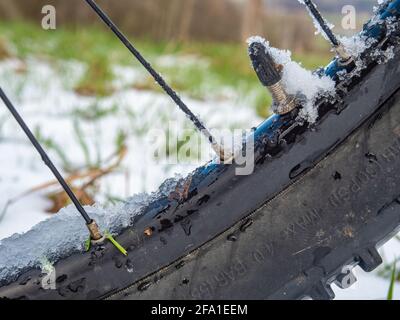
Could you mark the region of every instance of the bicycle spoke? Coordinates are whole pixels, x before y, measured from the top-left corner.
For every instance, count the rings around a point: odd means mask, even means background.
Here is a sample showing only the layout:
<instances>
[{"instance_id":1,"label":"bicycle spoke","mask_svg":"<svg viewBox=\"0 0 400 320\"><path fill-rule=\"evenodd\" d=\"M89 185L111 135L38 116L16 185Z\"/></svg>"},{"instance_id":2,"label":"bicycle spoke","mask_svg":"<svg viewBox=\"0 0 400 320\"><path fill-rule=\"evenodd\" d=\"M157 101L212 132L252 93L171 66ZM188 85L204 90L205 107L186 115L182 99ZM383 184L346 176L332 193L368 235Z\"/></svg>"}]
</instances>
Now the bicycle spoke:
<instances>
[{"instance_id":1,"label":"bicycle spoke","mask_svg":"<svg viewBox=\"0 0 400 320\"><path fill-rule=\"evenodd\" d=\"M74 193L53 163L45 151L36 138L5 93L0 86L0 97L21 128L40 155L43 161L48 167L54 175L74 205L85 221L90 233L91 239L96 241L101 239L103 237L100 231L96 222L91 218L83 207Z\"/></svg>"},{"instance_id":2,"label":"bicycle spoke","mask_svg":"<svg viewBox=\"0 0 400 320\"><path fill-rule=\"evenodd\" d=\"M331 44L334 50L341 60L344 62L350 61L352 57L348 54L343 45L340 41L332 31L326 19L322 15L312 0L298 0L307 7L309 13L315 22L316 27L319 27Z\"/></svg>"},{"instance_id":3,"label":"bicycle spoke","mask_svg":"<svg viewBox=\"0 0 400 320\"><path fill-rule=\"evenodd\" d=\"M88 4L119 39L150 74L165 92L187 116L194 125L208 140L217 156L222 160L229 158L224 152L223 148L217 141L210 131L194 113L189 108L176 93L166 82L161 76L141 54L128 39L119 29L116 25L98 5L92 0L85 0Z\"/></svg>"}]
</instances>

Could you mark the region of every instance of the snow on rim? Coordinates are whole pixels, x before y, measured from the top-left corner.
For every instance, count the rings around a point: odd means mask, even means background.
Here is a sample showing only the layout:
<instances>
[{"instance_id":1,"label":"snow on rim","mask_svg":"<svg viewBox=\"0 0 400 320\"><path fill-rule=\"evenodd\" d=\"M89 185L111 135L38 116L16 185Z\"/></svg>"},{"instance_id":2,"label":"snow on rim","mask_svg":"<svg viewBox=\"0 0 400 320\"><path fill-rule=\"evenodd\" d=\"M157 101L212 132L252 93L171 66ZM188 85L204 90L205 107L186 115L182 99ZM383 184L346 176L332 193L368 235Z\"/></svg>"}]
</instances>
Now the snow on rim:
<instances>
[{"instance_id":1,"label":"snow on rim","mask_svg":"<svg viewBox=\"0 0 400 320\"><path fill-rule=\"evenodd\" d=\"M16 275L22 270L28 268L38 267L42 259L47 259L51 262L55 262L66 255L76 251L82 251L84 242L88 237L88 231L81 217L74 207L70 206L63 209L57 214L46 220L41 222L24 234L16 234L6 239L0 240L0 279L4 279L12 277ZM93 207L87 207L86 209L89 213L98 223L102 230L109 230L112 232L117 232L131 223L131 219L140 213L142 208L149 202L150 196L146 195L140 195L133 198L126 204L107 208Z\"/></svg>"}]
</instances>

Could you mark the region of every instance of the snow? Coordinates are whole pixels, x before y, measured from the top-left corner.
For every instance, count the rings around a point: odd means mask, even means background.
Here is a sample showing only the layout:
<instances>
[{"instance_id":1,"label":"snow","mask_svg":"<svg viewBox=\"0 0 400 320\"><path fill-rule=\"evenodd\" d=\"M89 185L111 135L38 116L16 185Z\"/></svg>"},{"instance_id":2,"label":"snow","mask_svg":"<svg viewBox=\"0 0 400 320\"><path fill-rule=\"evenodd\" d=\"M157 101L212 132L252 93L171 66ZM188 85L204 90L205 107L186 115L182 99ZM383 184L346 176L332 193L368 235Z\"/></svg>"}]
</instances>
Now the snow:
<instances>
[{"instance_id":1,"label":"snow","mask_svg":"<svg viewBox=\"0 0 400 320\"><path fill-rule=\"evenodd\" d=\"M52 263L71 252L84 249L83 245L88 236L88 232L81 218L76 211L74 207L70 206L63 209L56 215L41 222L33 227L27 232L23 234L16 234L0 241L0 280L15 275L24 268L39 266L44 258ZM131 220L149 201L150 195L138 195L133 198L126 204L121 204L105 208L95 206L86 208L91 217L95 219L103 230L108 230L111 232L117 232L122 228L131 224Z\"/></svg>"},{"instance_id":2,"label":"snow","mask_svg":"<svg viewBox=\"0 0 400 320\"><path fill-rule=\"evenodd\" d=\"M381 5L382 5L388 2L390 0L377 0L378 4Z\"/></svg>"},{"instance_id":3,"label":"snow","mask_svg":"<svg viewBox=\"0 0 400 320\"><path fill-rule=\"evenodd\" d=\"M321 77L304 68L298 63L292 60L291 55L293 54L288 50L281 50L270 46L270 44L263 37L256 36L248 39L248 44L250 45L255 42L263 44L268 51L277 63L283 65L282 78L282 82L288 94L297 95L301 94L305 100L301 114L303 118L313 124L317 119L318 115L318 111L315 105L316 99L324 95L333 95L335 92L335 84L333 80L325 75Z\"/></svg>"},{"instance_id":4,"label":"snow","mask_svg":"<svg viewBox=\"0 0 400 320\"><path fill-rule=\"evenodd\" d=\"M371 47L376 41L373 39L368 39L364 36L360 35L357 35L349 37L343 36L338 36L339 40L344 46L349 54L354 57L357 57L367 49Z\"/></svg>"}]
</instances>

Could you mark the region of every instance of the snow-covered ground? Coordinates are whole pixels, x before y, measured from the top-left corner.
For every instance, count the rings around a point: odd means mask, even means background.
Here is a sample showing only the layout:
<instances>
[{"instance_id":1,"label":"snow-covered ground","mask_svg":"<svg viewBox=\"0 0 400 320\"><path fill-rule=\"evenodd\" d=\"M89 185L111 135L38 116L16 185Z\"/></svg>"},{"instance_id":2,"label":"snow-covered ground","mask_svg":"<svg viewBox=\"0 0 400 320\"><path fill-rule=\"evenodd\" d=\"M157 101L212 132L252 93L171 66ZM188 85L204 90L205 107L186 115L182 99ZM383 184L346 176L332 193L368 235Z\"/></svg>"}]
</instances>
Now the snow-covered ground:
<instances>
[{"instance_id":1,"label":"snow-covered ground","mask_svg":"<svg viewBox=\"0 0 400 320\"><path fill-rule=\"evenodd\" d=\"M33 57L23 61L11 59L0 62L0 84L31 127L44 140L50 141L49 154L60 168L67 167L80 168L98 162L102 162L115 152L117 138L122 131L126 134L128 153L119 169L102 179L96 197L96 202L101 206L108 206L110 198L127 198L138 193L154 191L166 179L177 173L184 175L211 158L212 154L206 144L202 146L203 154L200 160L173 164L157 160L154 156L155 149L161 148L163 141L157 138L160 131L165 132L167 126L172 131L184 128L191 129L191 125L168 98L156 92L133 89L133 83L145 75L138 69L116 66L115 71L118 75L113 84L115 92L106 98L85 97L75 94L73 87L85 71L85 66L77 62L58 62L43 60ZM4 239L16 233L26 232L38 223L50 217L46 211L52 203L43 196L48 191L41 191L30 194L7 206L8 202L30 189L53 180L51 175L5 108L0 107L0 239ZM199 115L210 128L251 128L262 122L254 110L232 95L232 99L199 101L184 97L195 113ZM360 281L351 289L344 291L336 290L339 299L385 299L389 285L388 280L378 277L376 272L370 275L360 272L356 272ZM382 251L389 262L400 252L400 241L392 240ZM81 116L92 110L99 110L95 117ZM174 58L169 56L164 58L163 63L174 64ZM396 296L400 298L400 287L396 286Z\"/></svg>"}]
</instances>

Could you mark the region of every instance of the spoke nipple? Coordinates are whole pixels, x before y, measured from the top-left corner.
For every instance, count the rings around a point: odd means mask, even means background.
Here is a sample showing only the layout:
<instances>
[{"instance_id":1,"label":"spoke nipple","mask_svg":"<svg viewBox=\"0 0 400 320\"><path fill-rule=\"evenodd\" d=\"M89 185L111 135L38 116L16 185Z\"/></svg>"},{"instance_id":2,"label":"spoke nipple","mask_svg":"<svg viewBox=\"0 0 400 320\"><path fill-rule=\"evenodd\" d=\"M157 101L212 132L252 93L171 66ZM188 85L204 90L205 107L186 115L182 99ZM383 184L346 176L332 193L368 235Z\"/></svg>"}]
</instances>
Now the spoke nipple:
<instances>
[{"instance_id":1,"label":"spoke nipple","mask_svg":"<svg viewBox=\"0 0 400 320\"><path fill-rule=\"evenodd\" d=\"M297 102L294 96L288 94L282 82L282 74L283 66L276 63L269 52L267 47L264 43L256 41L250 44L249 49L249 55L253 65L253 67L260 81L270 92L273 98L273 111L277 114L283 115L289 113L297 107Z\"/></svg>"},{"instance_id":2,"label":"spoke nipple","mask_svg":"<svg viewBox=\"0 0 400 320\"><path fill-rule=\"evenodd\" d=\"M87 226L88 229L90 234L90 239L94 242L101 242L105 238L100 231L98 226L95 220L92 220Z\"/></svg>"},{"instance_id":3,"label":"spoke nipple","mask_svg":"<svg viewBox=\"0 0 400 320\"><path fill-rule=\"evenodd\" d=\"M340 44L334 47L334 50L338 57L339 57L341 65L346 65L350 64L354 61L353 57L349 54L343 45L343 44L340 43Z\"/></svg>"},{"instance_id":4,"label":"spoke nipple","mask_svg":"<svg viewBox=\"0 0 400 320\"><path fill-rule=\"evenodd\" d=\"M211 143L211 145L214 152L215 152L222 164L231 164L233 160L234 156L234 155L231 151L227 150L226 149L223 145L224 144L220 144L215 141Z\"/></svg>"}]
</instances>

